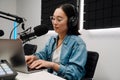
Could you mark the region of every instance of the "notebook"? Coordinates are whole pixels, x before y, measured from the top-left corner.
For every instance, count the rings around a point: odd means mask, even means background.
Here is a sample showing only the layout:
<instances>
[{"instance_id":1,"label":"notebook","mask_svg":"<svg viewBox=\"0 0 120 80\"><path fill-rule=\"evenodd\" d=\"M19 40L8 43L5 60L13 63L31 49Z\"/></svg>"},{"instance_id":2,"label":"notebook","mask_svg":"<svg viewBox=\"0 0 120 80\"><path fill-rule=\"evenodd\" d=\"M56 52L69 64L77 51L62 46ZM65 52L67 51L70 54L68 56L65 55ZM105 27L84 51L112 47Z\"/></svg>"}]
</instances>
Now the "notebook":
<instances>
[{"instance_id":1,"label":"notebook","mask_svg":"<svg viewBox=\"0 0 120 80\"><path fill-rule=\"evenodd\" d=\"M31 73L43 70L44 69L36 70L29 70L29 69L25 61L25 57L24 52L22 45L22 41L18 39L17 40L11 39L0 39L0 60L3 59L7 60L16 71L27 73Z\"/></svg>"}]
</instances>

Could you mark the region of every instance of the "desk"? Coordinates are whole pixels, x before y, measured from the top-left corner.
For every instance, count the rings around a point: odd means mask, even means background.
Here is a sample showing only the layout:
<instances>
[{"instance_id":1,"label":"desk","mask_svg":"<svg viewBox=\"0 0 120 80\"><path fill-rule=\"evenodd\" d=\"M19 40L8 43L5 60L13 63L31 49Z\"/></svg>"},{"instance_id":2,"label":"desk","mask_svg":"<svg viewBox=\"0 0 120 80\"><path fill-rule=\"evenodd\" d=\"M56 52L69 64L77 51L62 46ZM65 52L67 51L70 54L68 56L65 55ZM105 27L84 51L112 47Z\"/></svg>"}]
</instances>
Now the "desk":
<instances>
[{"instance_id":1,"label":"desk","mask_svg":"<svg viewBox=\"0 0 120 80\"><path fill-rule=\"evenodd\" d=\"M49 73L45 71L41 71L39 72L38 72L27 74L19 72L18 73L17 77L16 75L16 80L66 80L62 78Z\"/></svg>"}]
</instances>

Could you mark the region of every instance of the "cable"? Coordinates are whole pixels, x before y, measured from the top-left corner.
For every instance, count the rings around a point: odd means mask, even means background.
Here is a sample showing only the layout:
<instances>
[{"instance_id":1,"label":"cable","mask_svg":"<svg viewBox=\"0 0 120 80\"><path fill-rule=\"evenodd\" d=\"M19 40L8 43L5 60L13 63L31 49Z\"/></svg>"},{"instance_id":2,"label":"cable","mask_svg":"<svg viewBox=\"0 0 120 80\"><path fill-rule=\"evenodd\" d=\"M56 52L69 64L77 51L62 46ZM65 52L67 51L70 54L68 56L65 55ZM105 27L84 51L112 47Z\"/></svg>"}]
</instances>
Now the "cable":
<instances>
[{"instance_id":1,"label":"cable","mask_svg":"<svg viewBox=\"0 0 120 80\"><path fill-rule=\"evenodd\" d=\"M12 34L15 28L17 28L19 25L23 23L24 22L20 23L11 30L10 34L9 39L11 39Z\"/></svg>"}]
</instances>

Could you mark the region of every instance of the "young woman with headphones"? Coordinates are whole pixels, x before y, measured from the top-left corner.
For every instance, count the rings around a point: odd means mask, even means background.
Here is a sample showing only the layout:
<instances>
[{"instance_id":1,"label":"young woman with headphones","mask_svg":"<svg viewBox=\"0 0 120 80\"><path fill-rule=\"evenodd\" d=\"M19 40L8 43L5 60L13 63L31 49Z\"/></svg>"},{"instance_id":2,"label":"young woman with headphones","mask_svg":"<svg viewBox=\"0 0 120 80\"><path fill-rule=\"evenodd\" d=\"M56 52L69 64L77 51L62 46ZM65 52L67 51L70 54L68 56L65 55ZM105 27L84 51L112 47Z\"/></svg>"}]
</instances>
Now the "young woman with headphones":
<instances>
[{"instance_id":1,"label":"young woman with headphones","mask_svg":"<svg viewBox=\"0 0 120 80\"><path fill-rule=\"evenodd\" d=\"M49 72L64 78L68 80L79 80L84 76L85 72L85 67L87 56L86 44L84 42L79 35L81 34L78 31L78 14L76 8L71 4L63 4L59 6L55 9L55 10L53 14L54 15L50 17L53 25L53 27L56 33L58 33L58 35L54 36L51 37L43 50L30 56L24 56L26 57L26 61L30 68L33 69L33 68L38 69L44 67L48 69L48 73Z\"/></svg>"}]
</instances>

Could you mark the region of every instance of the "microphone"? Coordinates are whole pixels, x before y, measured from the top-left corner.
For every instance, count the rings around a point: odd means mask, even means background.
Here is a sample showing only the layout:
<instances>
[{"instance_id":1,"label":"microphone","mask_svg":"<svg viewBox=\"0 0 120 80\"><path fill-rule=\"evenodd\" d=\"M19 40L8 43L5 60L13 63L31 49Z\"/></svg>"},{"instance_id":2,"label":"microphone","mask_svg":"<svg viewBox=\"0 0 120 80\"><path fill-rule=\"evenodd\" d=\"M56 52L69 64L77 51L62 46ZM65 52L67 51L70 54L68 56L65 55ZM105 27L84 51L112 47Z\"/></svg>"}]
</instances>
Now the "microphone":
<instances>
[{"instance_id":1,"label":"microphone","mask_svg":"<svg viewBox=\"0 0 120 80\"><path fill-rule=\"evenodd\" d=\"M4 35L4 31L2 30L0 30L0 36L3 36Z\"/></svg>"},{"instance_id":2,"label":"microphone","mask_svg":"<svg viewBox=\"0 0 120 80\"><path fill-rule=\"evenodd\" d=\"M25 33L21 35L20 34L20 38L23 42L24 43L33 39L42 35L46 34L48 31L48 27L45 25L39 25L35 27L34 28L34 32Z\"/></svg>"}]
</instances>

